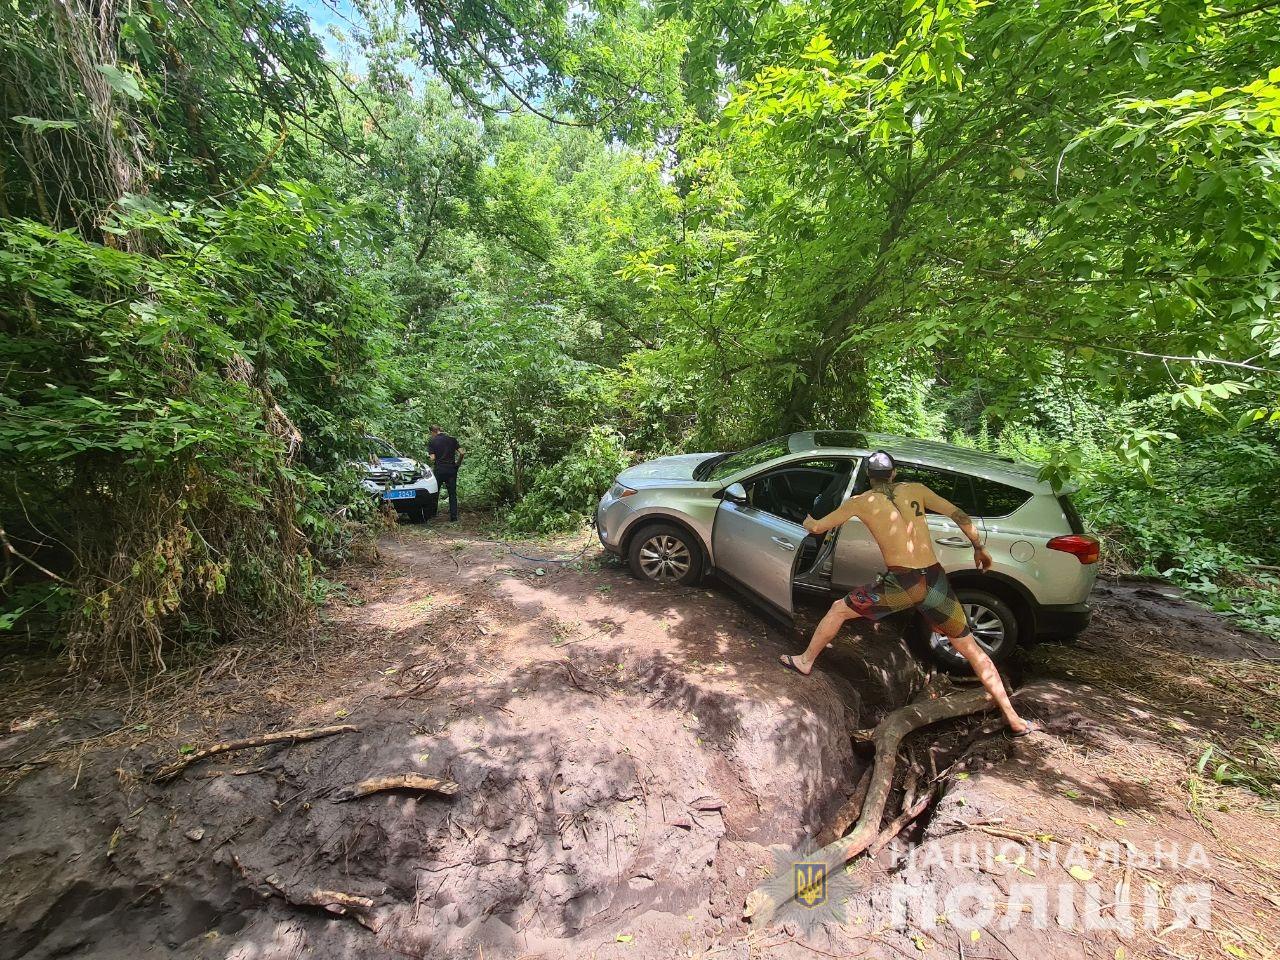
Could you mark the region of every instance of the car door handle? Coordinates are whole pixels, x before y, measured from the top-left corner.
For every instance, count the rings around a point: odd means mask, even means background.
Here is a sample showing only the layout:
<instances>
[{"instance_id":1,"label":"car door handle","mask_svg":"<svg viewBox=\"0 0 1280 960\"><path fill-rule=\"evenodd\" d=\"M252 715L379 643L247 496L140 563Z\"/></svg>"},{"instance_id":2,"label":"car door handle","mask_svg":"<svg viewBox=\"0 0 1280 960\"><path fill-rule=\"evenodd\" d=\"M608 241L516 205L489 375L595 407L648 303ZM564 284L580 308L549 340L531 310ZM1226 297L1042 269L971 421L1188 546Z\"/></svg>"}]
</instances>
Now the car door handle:
<instances>
[{"instance_id":1,"label":"car door handle","mask_svg":"<svg viewBox=\"0 0 1280 960\"><path fill-rule=\"evenodd\" d=\"M771 537L772 541L785 549L789 551L794 551L796 547L794 543L780 536Z\"/></svg>"},{"instance_id":2,"label":"car door handle","mask_svg":"<svg viewBox=\"0 0 1280 960\"><path fill-rule=\"evenodd\" d=\"M940 545L956 547L971 546L970 541L966 538L955 536L939 539L934 542Z\"/></svg>"}]
</instances>

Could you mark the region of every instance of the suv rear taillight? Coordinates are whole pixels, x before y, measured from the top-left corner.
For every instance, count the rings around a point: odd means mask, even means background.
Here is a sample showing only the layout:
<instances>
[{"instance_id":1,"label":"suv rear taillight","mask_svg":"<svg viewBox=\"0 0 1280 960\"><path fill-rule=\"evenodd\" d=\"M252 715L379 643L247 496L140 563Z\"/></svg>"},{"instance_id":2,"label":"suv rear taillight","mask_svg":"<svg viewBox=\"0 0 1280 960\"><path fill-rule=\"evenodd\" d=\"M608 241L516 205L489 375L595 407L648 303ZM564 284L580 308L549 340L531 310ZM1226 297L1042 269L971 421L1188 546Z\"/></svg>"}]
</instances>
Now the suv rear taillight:
<instances>
[{"instance_id":1,"label":"suv rear taillight","mask_svg":"<svg viewBox=\"0 0 1280 960\"><path fill-rule=\"evenodd\" d=\"M1090 564L1098 562L1100 555L1100 543L1096 538L1087 535L1073 534L1053 538L1047 543L1048 548L1074 555L1083 564Z\"/></svg>"}]
</instances>

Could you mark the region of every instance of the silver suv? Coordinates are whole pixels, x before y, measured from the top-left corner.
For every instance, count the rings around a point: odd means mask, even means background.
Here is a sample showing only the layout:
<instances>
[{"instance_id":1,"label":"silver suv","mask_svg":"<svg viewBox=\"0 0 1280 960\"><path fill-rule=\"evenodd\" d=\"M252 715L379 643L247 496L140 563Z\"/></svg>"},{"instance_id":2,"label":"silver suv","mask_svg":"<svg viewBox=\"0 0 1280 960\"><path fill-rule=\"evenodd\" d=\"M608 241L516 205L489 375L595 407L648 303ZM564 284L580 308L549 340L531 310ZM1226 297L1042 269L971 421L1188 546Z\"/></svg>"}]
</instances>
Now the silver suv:
<instances>
[{"instance_id":1,"label":"silver suv","mask_svg":"<svg viewBox=\"0 0 1280 960\"><path fill-rule=\"evenodd\" d=\"M1037 479L1036 467L948 444L848 431L813 431L777 438L740 452L665 457L624 470L600 502L595 522L604 549L626 558L635 576L662 583L691 584L711 570L790 619L795 590L836 594L872 580L885 569L876 543L857 519L820 538L808 535L801 524L806 513L820 518L850 496L868 488L862 460L877 448L890 452L898 463L898 479L920 481L971 514L995 563L988 573L975 570L971 545L950 518L928 515L937 553L968 616L975 637L995 660L1008 656L1021 637L1075 635L1085 629L1091 616L1087 601L1098 571L1099 541L1087 535L1068 495ZM924 636L923 620L913 615L911 627L944 665L960 666L965 662L942 635Z\"/></svg>"}]
</instances>

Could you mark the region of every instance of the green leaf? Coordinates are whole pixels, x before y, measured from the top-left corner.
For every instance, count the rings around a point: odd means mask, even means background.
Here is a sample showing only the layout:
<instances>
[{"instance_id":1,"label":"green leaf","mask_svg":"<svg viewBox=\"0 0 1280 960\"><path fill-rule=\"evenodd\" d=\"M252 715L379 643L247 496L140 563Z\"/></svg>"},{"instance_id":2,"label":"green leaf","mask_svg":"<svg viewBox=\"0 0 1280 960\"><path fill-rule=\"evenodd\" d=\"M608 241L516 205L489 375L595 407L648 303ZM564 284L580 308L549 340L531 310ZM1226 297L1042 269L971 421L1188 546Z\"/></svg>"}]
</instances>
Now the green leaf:
<instances>
[{"instance_id":1,"label":"green leaf","mask_svg":"<svg viewBox=\"0 0 1280 960\"><path fill-rule=\"evenodd\" d=\"M50 130L69 130L77 127L79 122L72 120L52 120L20 115L11 118L16 122L33 128L38 133L42 134Z\"/></svg>"},{"instance_id":2,"label":"green leaf","mask_svg":"<svg viewBox=\"0 0 1280 960\"><path fill-rule=\"evenodd\" d=\"M123 71L114 65L106 64L99 64L96 68L98 72L102 74L113 91L131 98L136 101L143 99L143 92L136 77L130 72Z\"/></svg>"}]
</instances>

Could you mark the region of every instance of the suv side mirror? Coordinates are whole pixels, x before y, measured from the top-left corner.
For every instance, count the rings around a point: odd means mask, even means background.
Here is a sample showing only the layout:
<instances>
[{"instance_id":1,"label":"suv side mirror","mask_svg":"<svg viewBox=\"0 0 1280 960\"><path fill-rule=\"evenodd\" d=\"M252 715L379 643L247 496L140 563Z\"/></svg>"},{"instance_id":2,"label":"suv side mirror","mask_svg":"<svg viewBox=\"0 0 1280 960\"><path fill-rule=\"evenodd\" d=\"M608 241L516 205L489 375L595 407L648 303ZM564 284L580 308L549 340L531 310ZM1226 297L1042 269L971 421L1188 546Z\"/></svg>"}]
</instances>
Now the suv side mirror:
<instances>
[{"instance_id":1,"label":"suv side mirror","mask_svg":"<svg viewBox=\"0 0 1280 960\"><path fill-rule=\"evenodd\" d=\"M745 504L747 501L747 493L745 487L739 482L735 482L722 490L720 493L721 498L728 501L739 504Z\"/></svg>"}]
</instances>

